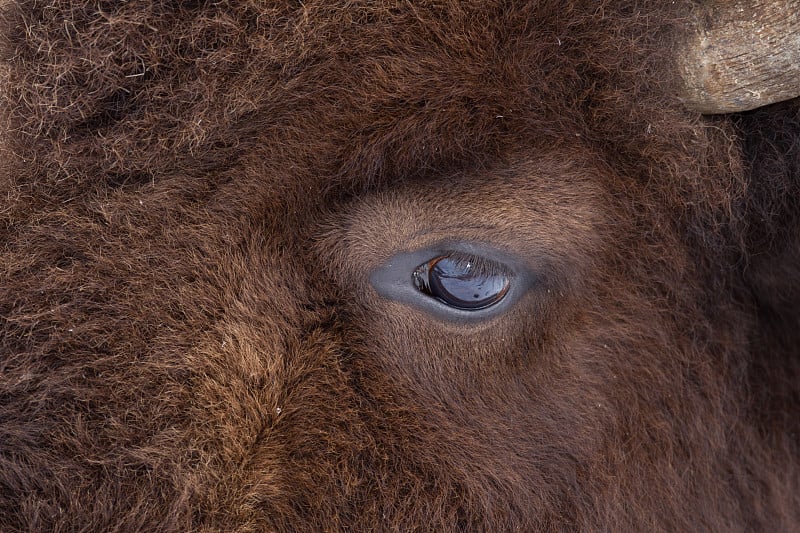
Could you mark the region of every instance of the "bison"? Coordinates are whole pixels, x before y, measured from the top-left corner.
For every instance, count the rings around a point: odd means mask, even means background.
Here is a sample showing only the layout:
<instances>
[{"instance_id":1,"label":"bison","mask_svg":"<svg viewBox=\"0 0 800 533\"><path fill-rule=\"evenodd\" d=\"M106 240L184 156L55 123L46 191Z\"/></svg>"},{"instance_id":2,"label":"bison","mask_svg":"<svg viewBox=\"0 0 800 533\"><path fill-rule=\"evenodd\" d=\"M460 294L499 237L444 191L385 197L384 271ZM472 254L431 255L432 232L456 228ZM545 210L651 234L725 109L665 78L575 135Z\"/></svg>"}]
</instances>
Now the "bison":
<instances>
[{"instance_id":1,"label":"bison","mask_svg":"<svg viewBox=\"0 0 800 533\"><path fill-rule=\"evenodd\" d=\"M77 532L418 531L800 531L800 3L796 0L753 1L537 0L191 0L13 0L2 5L3 106L0 206L0 530Z\"/></svg>"}]
</instances>

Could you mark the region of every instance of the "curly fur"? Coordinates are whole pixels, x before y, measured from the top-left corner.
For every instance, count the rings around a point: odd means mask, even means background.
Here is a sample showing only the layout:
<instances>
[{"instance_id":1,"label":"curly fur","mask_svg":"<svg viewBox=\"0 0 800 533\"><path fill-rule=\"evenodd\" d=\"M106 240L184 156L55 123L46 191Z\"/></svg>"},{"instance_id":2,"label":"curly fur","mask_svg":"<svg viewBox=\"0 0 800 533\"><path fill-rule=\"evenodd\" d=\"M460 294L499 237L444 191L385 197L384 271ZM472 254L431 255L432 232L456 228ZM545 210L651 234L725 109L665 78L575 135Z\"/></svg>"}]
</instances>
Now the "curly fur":
<instances>
[{"instance_id":1,"label":"curly fur","mask_svg":"<svg viewBox=\"0 0 800 533\"><path fill-rule=\"evenodd\" d=\"M2 19L4 69L0 236L0 531L800 531L800 199L800 102L790 102L732 117L699 117L676 101L671 63L691 3L632 1L284 1L17 0L4 5ZM509 314L478 326L452 325L377 296L367 282L369 271L395 253L444 237L479 240L544 263L549 290L534 291Z\"/></svg>"}]
</instances>

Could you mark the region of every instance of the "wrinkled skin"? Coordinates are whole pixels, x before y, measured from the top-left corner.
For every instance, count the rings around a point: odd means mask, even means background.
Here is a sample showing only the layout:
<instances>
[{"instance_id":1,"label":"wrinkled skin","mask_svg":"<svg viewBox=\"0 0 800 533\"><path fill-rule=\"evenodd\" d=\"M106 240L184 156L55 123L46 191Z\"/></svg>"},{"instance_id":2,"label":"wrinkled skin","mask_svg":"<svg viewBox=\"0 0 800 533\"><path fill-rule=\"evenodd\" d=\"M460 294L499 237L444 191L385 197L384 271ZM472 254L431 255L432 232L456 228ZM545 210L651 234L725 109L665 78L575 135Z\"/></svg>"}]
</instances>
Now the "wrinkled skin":
<instances>
[{"instance_id":1,"label":"wrinkled skin","mask_svg":"<svg viewBox=\"0 0 800 533\"><path fill-rule=\"evenodd\" d=\"M699 117L676 101L670 65L688 5L681 2L331 2L46 2L27 0L5 6L2 48L6 62L0 215L0 531L800 531L800 308L800 102L789 102L734 117ZM377 290L372 275L404 253L466 244L527 271L527 288L495 314L451 321L446 306L397 300Z\"/></svg>"}]
</instances>

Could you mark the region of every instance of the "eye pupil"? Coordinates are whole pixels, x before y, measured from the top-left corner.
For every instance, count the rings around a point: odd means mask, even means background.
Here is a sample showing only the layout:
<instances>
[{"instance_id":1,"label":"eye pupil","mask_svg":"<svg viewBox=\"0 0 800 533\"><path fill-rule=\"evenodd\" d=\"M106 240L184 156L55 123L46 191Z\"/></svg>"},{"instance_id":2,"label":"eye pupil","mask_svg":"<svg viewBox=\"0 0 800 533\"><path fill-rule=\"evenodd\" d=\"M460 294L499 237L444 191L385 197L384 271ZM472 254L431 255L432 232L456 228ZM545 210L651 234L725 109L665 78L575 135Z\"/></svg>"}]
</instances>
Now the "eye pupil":
<instances>
[{"instance_id":1,"label":"eye pupil","mask_svg":"<svg viewBox=\"0 0 800 533\"><path fill-rule=\"evenodd\" d=\"M499 302L507 292L510 284L509 277L498 264L484 260L479 264L477 260L465 260L452 256L440 256L418 267L413 273L412 278L417 289L454 308L465 310L480 310L491 306Z\"/></svg>"}]
</instances>

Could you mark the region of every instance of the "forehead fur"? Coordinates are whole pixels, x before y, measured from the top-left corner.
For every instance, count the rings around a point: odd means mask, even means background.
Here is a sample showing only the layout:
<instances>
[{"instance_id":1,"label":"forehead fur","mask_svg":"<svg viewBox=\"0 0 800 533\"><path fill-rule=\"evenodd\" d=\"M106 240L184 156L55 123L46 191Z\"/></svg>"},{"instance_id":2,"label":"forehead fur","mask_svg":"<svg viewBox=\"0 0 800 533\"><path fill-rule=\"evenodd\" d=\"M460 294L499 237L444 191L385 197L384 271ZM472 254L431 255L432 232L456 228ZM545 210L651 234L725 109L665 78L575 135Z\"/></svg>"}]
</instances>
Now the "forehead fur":
<instances>
[{"instance_id":1,"label":"forehead fur","mask_svg":"<svg viewBox=\"0 0 800 533\"><path fill-rule=\"evenodd\" d=\"M666 23L680 7L657 7L650 14L641 6L621 3L505 2L359 3L313 2L229 2L213 3L93 3L74 2L30 10L25 3L7 9L6 55L12 59L9 98L16 141L27 152L39 145L36 163L64 188L105 180L95 186L134 185L191 173L221 172L253 153L265 163L260 175L264 181L303 182L300 187L358 187L360 182L448 170L499 157L516 148L545 145L569 135L629 143L632 129L641 137L675 134L663 116L662 57L676 33Z\"/></svg>"}]
</instances>

